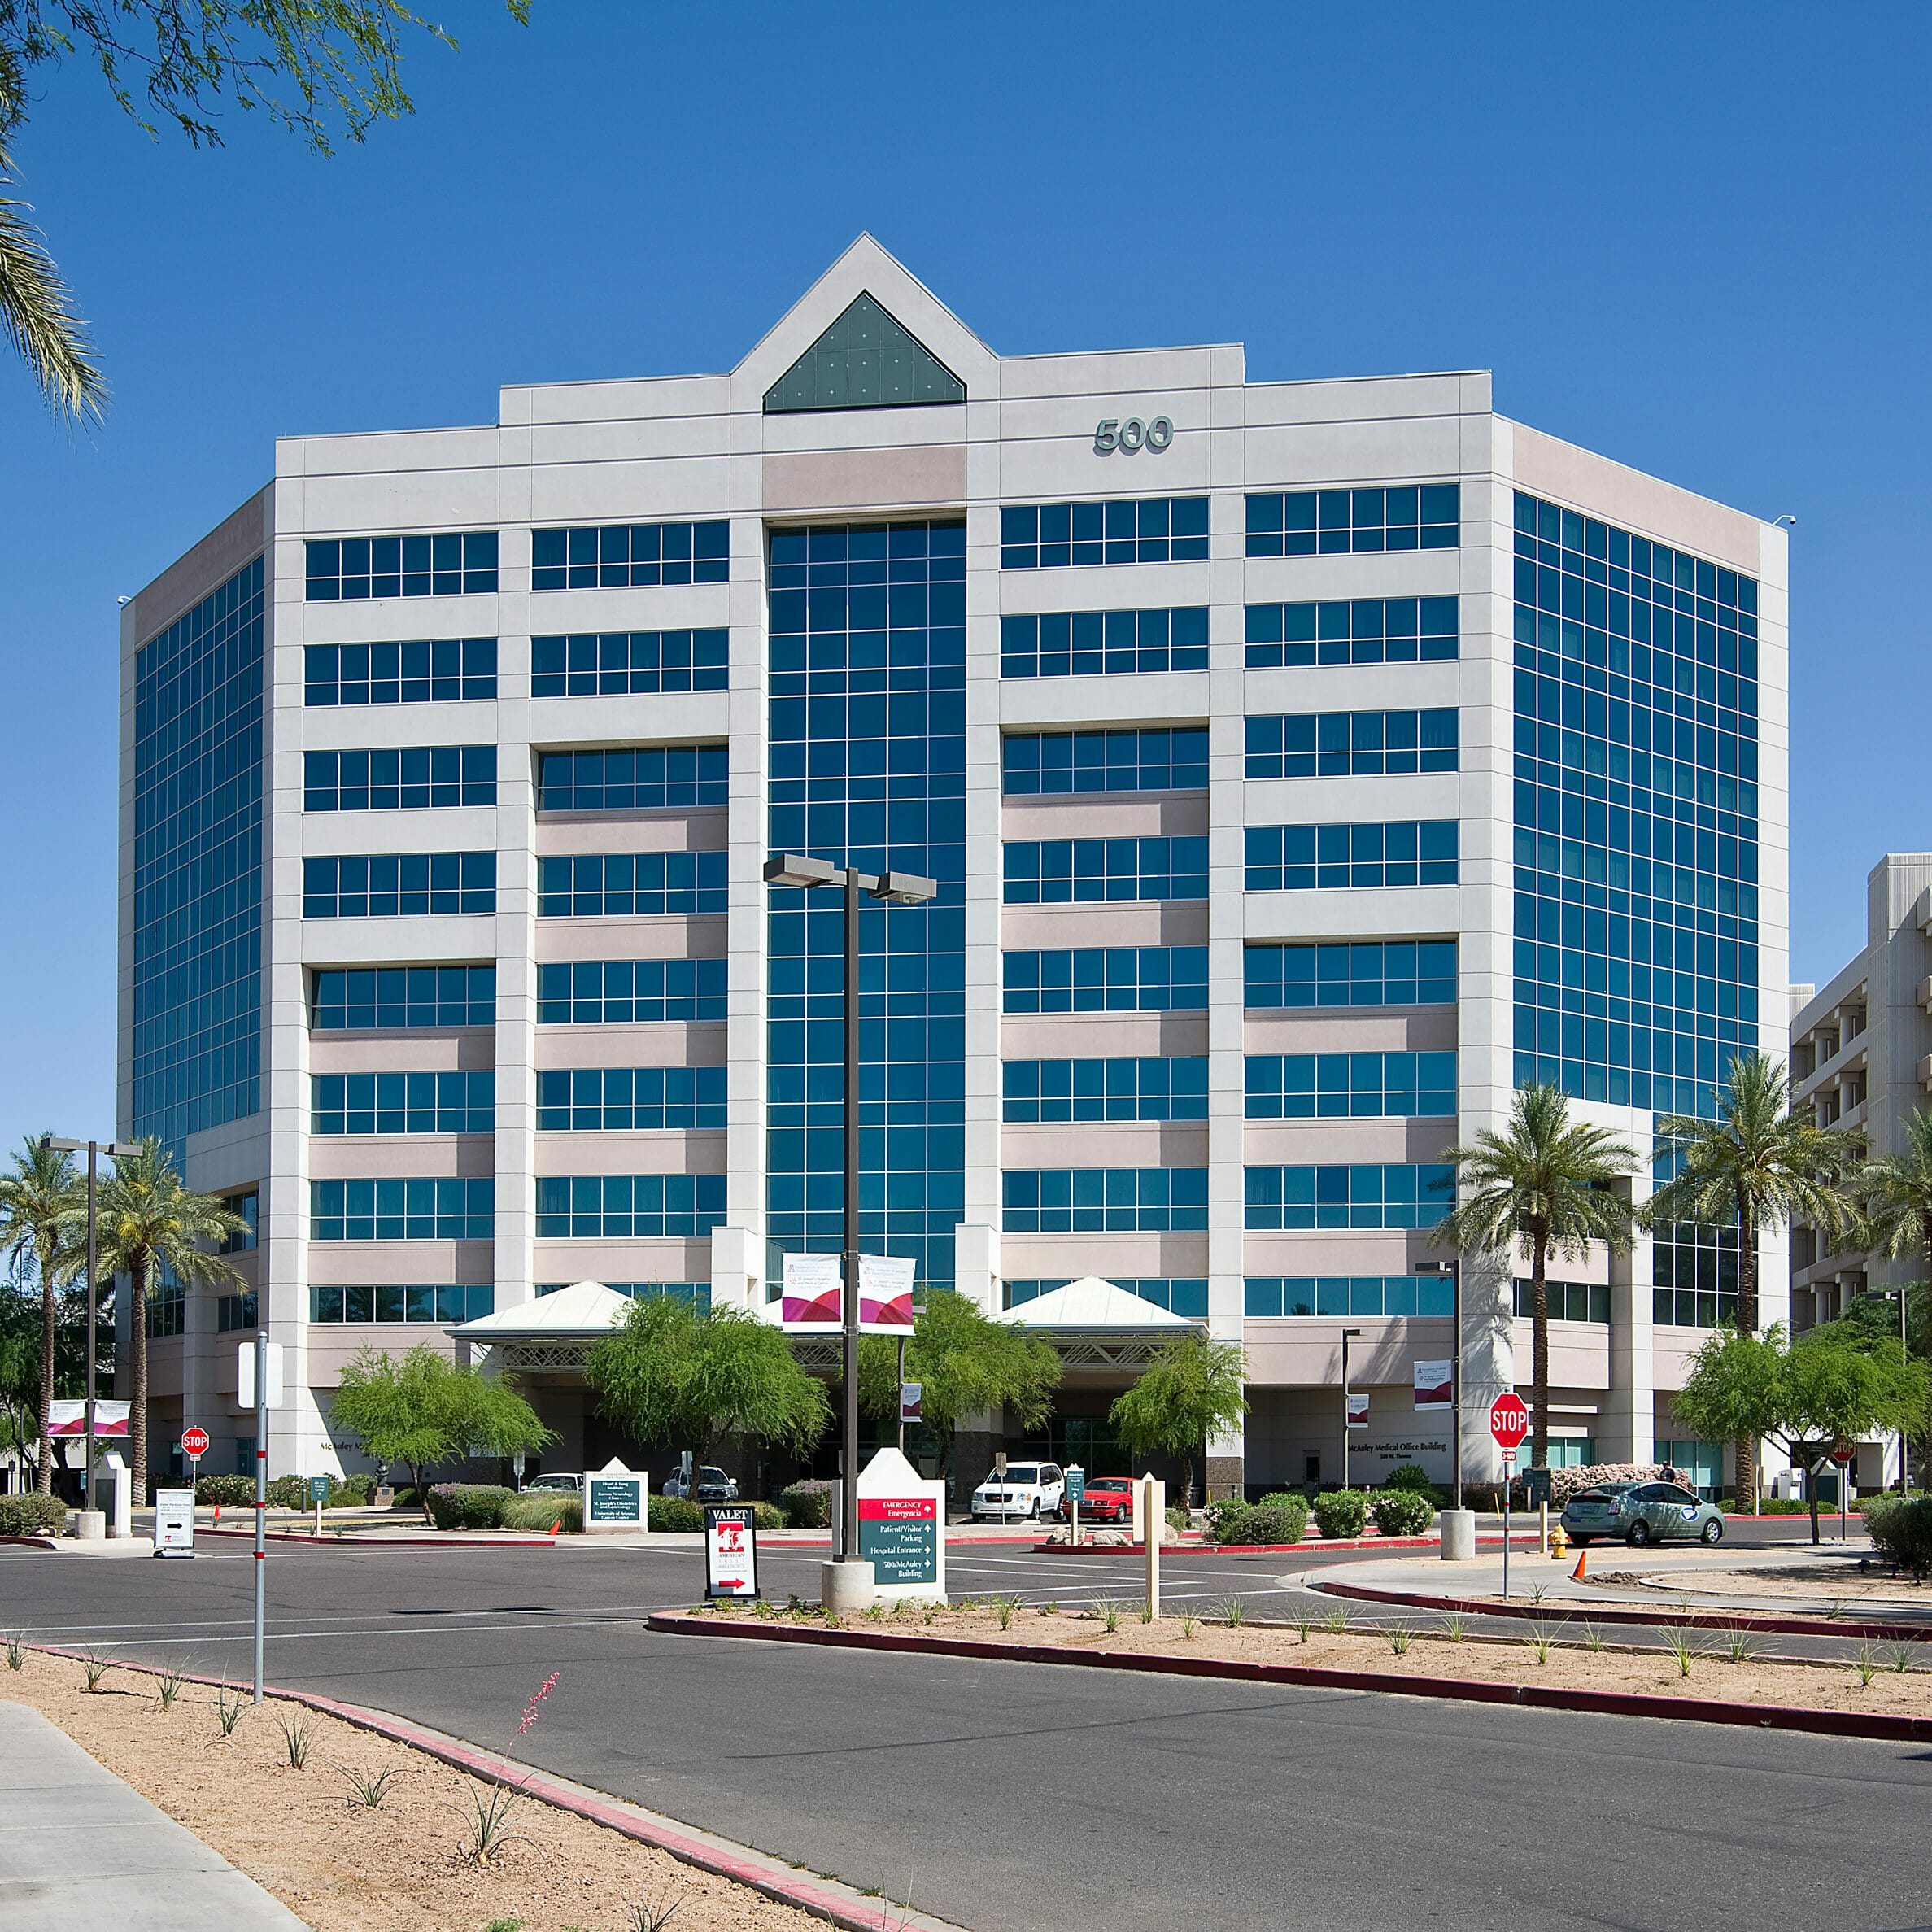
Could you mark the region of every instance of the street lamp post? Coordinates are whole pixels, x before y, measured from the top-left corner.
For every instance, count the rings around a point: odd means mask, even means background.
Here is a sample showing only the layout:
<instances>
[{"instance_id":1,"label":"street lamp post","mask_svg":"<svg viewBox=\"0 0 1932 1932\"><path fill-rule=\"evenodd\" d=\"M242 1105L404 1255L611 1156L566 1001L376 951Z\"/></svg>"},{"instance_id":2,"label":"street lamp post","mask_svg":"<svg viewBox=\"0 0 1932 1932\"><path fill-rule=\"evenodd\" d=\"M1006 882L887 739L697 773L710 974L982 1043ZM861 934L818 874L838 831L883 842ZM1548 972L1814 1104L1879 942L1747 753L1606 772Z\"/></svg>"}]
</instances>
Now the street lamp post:
<instances>
[{"instance_id":1,"label":"street lamp post","mask_svg":"<svg viewBox=\"0 0 1932 1932\"><path fill-rule=\"evenodd\" d=\"M1350 1377L1350 1345L1351 1339L1359 1338L1363 1332L1359 1328L1344 1327L1341 1332L1341 1367L1343 1398L1342 1468L1342 1486L1345 1490L1349 1486L1349 1446Z\"/></svg>"},{"instance_id":2,"label":"street lamp post","mask_svg":"<svg viewBox=\"0 0 1932 1932\"><path fill-rule=\"evenodd\" d=\"M85 1507L91 1513L96 1507L96 1437L97 1306L96 1302L98 1157L103 1151L114 1159L137 1157L142 1150L138 1145L79 1140L48 1136L44 1144L55 1152L87 1153L85 1393ZM146 1319L144 1310L135 1311L135 1319Z\"/></svg>"},{"instance_id":3,"label":"street lamp post","mask_svg":"<svg viewBox=\"0 0 1932 1932\"><path fill-rule=\"evenodd\" d=\"M1452 1293L1452 1457L1453 1507L1459 1512L1463 1509L1463 1451L1461 1427L1463 1372L1463 1354L1459 1257L1436 1263L1437 1271L1450 1276Z\"/></svg>"},{"instance_id":4,"label":"street lamp post","mask_svg":"<svg viewBox=\"0 0 1932 1932\"><path fill-rule=\"evenodd\" d=\"M927 904L937 896L937 883L923 876L889 870L874 875L807 856L787 853L770 857L762 870L766 883L806 889L832 885L842 888L844 914L842 1323L843 1410L840 1557L828 1570L860 1563L856 1484L858 1468L860 1294L859 1263L860 913L862 896L891 904ZM844 1596L838 1581L827 1575L827 1609L831 1594Z\"/></svg>"}]
</instances>

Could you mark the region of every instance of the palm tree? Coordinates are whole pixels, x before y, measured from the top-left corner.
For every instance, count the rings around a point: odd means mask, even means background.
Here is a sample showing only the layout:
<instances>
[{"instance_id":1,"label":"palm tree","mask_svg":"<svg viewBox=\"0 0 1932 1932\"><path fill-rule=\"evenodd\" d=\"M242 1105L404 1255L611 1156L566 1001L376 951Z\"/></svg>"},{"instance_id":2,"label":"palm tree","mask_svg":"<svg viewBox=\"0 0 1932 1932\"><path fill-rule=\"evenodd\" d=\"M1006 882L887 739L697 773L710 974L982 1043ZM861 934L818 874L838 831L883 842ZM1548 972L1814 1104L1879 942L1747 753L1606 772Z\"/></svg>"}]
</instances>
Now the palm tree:
<instances>
[{"instance_id":1,"label":"palm tree","mask_svg":"<svg viewBox=\"0 0 1932 1932\"><path fill-rule=\"evenodd\" d=\"M113 1175L100 1188L98 1210L100 1257L104 1270L129 1276L132 1289L129 1325L131 1343L129 1469L133 1495L145 1502L146 1494L148 1373L146 1303L163 1269L185 1287L237 1281L237 1270L211 1250L214 1244L245 1228L243 1219L225 1208L218 1197L193 1193L185 1187L171 1156L156 1139L143 1140L140 1154L116 1158Z\"/></svg>"},{"instance_id":2,"label":"palm tree","mask_svg":"<svg viewBox=\"0 0 1932 1932\"><path fill-rule=\"evenodd\" d=\"M32 1254L42 1297L37 1485L40 1494L50 1494L53 1458L49 1417L55 1390L56 1332L56 1291L63 1279L71 1278L77 1264L76 1241L85 1215L85 1189L70 1154L54 1150L45 1136L25 1139L13 1160L12 1171L0 1176L0 1249L14 1259Z\"/></svg>"},{"instance_id":3,"label":"palm tree","mask_svg":"<svg viewBox=\"0 0 1932 1932\"><path fill-rule=\"evenodd\" d=\"M1581 1260L1593 1240L1620 1250L1630 1244L1631 1206L1615 1184L1636 1171L1639 1156L1607 1130L1570 1120L1568 1097L1554 1084L1529 1084L1516 1089L1507 1132L1479 1132L1473 1145L1450 1147L1439 1157L1455 1167L1459 1202L1431 1235L1432 1245L1450 1243L1463 1254L1511 1249L1519 1238L1529 1243L1532 1263L1533 1458L1537 1466L1547 1464L1549 1428L1548 1263L1552 1252Z\"/></svg>"},{"instance_id":4,"label":"palm tree","mask_svg":"<svg viewBox=\"0 0 1932 1932\"><path fill-rule=\"evenodd\" d=\"M1874 1251L1892 1259L1912 1246L1922 1249L1932 1259L1932 1111L1920 1110L1912 1112L1903 1123L1904 1145L1902 1153L1871 1157L1859 1171L1851 1193L1865 1219L1861 1236Z\"/></svg>"},{"instance_id":5,"label":"palm tree","mask_svg":"<svg viewBox=\"0 0 1932 1932\"><path fill-rule=\"evenodd\" d=\"M1733 1059L1725 1088L1714 1091L1716 1116L1668 1115L1657 1122L1660 1151L1677 1156L1678 1171L1652 1193L1642 1212L1646 1227L1684 1223L1722 1228L1735 1226L1738 1234L1737 1329L1749 1337L1759 1329L1757 1241L1762 1228L1779 1227L1799 1215L1832 1235L1847 1224L1851 1212L1842 1189L1857 1163L1864 1142L1850 1130L1816 1126L1809 1109L1791 1110L1790 1077L1785 1062L1755 1052ZM1746 1437L1736 1442L1736 1498L1740 1511L1755 1514L1757 1500L1757 1443Z\"/></svg>"},{"instance_id":6,"label":"palm tree","mask_svg":"<svg viewBox=\"0 0 1932 1932\"><path fill-rule=\"evenodd\" d=\"M44 397L59 414L98 418L107 396L107 385L89 346L83 326L72 312L69 293L28 217L27 204L0 191L0 325L38 382ZM15 171L9 144L22 119L25 107L24 80L13 52L0 48L0 190L12 184Z\"/></svg>"}]
</instances>

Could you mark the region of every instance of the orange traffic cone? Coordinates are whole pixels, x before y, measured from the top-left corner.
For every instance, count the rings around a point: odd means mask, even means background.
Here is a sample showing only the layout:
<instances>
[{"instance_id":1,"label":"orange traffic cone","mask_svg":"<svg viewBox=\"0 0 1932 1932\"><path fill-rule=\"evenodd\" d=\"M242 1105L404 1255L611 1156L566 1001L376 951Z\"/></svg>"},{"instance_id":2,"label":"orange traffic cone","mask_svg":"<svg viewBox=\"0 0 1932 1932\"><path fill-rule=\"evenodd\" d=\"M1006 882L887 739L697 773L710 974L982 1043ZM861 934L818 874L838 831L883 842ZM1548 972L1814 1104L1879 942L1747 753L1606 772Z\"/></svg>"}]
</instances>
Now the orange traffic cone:
<instances>
[{"instance_id":1,"label":"orange traffic cone","mask_svg":"<svg viewBox=\"0 0 1932 1932\"><path fill-rule=\"evenodd\" d=\"M1571 1574L1572 1581L1586 1581L1586 1569L1587 1551L1580 1549L1577 1563Z\"/></svg>"}]
</instances>

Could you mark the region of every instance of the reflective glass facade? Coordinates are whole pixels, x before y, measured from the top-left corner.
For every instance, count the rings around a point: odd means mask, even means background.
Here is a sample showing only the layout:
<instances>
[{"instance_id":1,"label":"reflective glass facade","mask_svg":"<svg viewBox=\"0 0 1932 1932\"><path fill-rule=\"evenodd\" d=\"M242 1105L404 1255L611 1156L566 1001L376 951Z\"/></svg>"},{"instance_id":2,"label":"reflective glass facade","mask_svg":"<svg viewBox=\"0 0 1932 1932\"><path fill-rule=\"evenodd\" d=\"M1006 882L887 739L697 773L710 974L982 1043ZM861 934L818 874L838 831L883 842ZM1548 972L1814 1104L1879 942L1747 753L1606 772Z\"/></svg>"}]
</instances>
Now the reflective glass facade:
<instances>
[{"instance_id":1,"label":"reflective glass facade","mask_svg":"<svg viewBox=\"0 0 1932 1932\"><path fill-rule=\"evenodd\" d=\"M1001 617L1001 676L1005 678L1116 675L1206 669L1208 665L1208 611L1206 607L1007 615Z\"/></svg>"},{"instance_id":2,"label":"reflective glass facade","mask_svg":"<svg viewBox=\"0 0 1932 1932\"><path fill-rule=\"evenodd\" d=\"M364 644L312 644L304 647L304 704L310 707L322 708L487 700L498 696L496 639L445 639Z\"/></svg>"},{"instance_id":3,"label":"reflective glass facade","mask_svg":"<svg viewBox=\"0 0 1932 1932\"><path fill-rule=\"evenodd\" d=\"M1009 797L1203 788L1207 785L1208 732L1201 729L1145 728L1008 735L1003 740L1003 789Z\"/></svg>"},{"instance_id":4,"label":"reflective glass facade","mask_svg":"<svg viewBox=\"0 0 1932 1932\"><path fill-rule=\"evenodd\" d=\"M1208 1314L1208 1283L1205 1278L1153 1278L1110 1276L1107 1278L1129 1293L1180 1316L1205 1321ZM1019 1306L1070 1284L1063 1279L1013 1280L1003 1283L1003 1304L1008 1309Z\"/></svg>"},{"instance_id":5,"label":"reflective glass facade","mask_svg":"<svg viewBox=\"0 0 1932 1932\"><path fill-rule=\"evenodd\" d=\"M1249 945L1245 950L1245 1005L1251 1010L1454 1004L1457 996L1457 943L1454 940L1417 942L1308 943Z\"/></svg>"},{"instance_id":6,"label":"reflective glass facade","mask_svg":"<svg viewBox=\"0 0 1932 1932\"><path fill-rule=\"evenodd\" d=\"M1208 840L1204 836L1157 836L1006 842L1004 846L1004 899L1010 905L1116 901L1204 899L1207 896Z\"/></svg>"},{"instance_id":7,"label":"reflective glass facade","mask_svg":"<svg viewBox=\"0 0 1932 1932\"><path fill-rule=\"evenodd\" d=\"M494 805L497 797L497 748L495 744L304 752L303 809L313 812L414 809Z\"/></svg>"},{"instance_id":8,"label":"reflective glass facade","mask_svg":"<svg viewBox=\"0 0 1932 1932\"><path fill-rule=\"evenodd\" d=\"M861 1240L866 1251L912 1258L917 1281L945 1287L953 1281L953 1234L964 1206L965 525L957 521L774 530L770 535L770 846L877 871L895 867L936 879L940 896L923 907L866 904L861 914ZM834 892L773 888L769 896L767 1232L772 1251L838 1251L842 1232L843 910Z\"/></svg>"},{"instance_id":9,"label":"reflective glass facade","mask_svg":"<svg viewBox=\"0 0 1932 1932\"><path fill-rule=\"evenodd\" d=\"M726 1124L726 1068L722 1065L693 1066L612 1067L542 1070L538 1074L538 1131L620 1131L678 1128L724 1128Z\"/></svg>"},{"instance_id":10,"label":"reflective glass facade","mask_svg":"<svg viewBox=\"0 0 1932 1932\"><path fill-rule=\"evenodd\" d=\"M311 1181L311 1240L316 1242L421 1240L487 1240L494 1236L494 1180L489 1178L412 1177Z\"/></svg>"},{"instance_id":11,"label":"reflective glass facade","mask_svg":"<svg viewBox=\"0 0 1932 1932\"><path fill-rule=\"evenodd\" d=\"M1245 833L1245 880L1249 891L1374 888L1457 883L1459 826L1456 820L1247 827Z\"/></svg>"},{"instance_id":12,"label":"reflective glass facade","mask_svg":"<svg viewBox=\"0 0 1932 1932\"><path fill-rule=\"evenodd\" d=\"M1207 1170L1204 1168L1120 1168L1007 1170L1002 1175L1005 1229L1010 1233L1078 1232L1204 1232L1207 1226Z\"/></svg>"},{"instance_id":13,"label":"reflective glass facade","mask_svg":"<svg viewBox=\"0 0 1932 1932\"><path fill-rule=\"evenodd\" d=\"M1245 1066L1245 1115L1251 1119L1398 1116L1451 1117L1456 1111L1455 1053L1367 1053L1247 1056Z\"/></svg>"},{"instance_id":14,"label":"reflective glass facade","mask_svg":"<svg viewBox=\"0 0 1932 1932\"><path fill-rule=\"evenodd\" d=\"M491 1027L495 1020L495 968L492 966L321 969L312 975L312 1027L319 1031Z\"/></svg>"},{"instance_id":15,"label":"reflective glass facade","mask_svg":"<svg viewBox=\"0 0 1932 1932\"><path fill-rule=\"evenodd\" d=\"M575 918L641 914L724 913L727 908L726 855L723 851L560 855L539 860L539 913L545 918Z\"/></svg>"},{"instance_id":16,"label":"reflective glass facade","mask_svg":"<svg viewBox=\"0 0 1932 1932\"><path fill-rule=\"evenodd\" d=\"M1209 556L1209 499L1204 496L1005 506L1001 511L1001 567L1007 570L1205 560Z\"/></svg>"},{"instance_id":17,"label":"reflective glass facade","mask_svg":"<svg viewBox=\"0 0 1932 1932\"><path fill-rule=\"evenodd\" d=\"M1459 655L1459 599L1454 596L1247 605L1245 617L1246 665L1251 669L1301 668L1322 665L1406 663L1454 661Z\"/></svg>"},{"instance_id":18,"label":"reflective glass facade","mask_svg":"<svg viewBox=\"0 0 1932 1932\"><path fill-rule=\"evenodd\" d=\"M1014 1123L1202 1120L1207 1118L1207 1062L1205 1057L1180 1058L1107 1058L1006 1061L1002 1066L1003 1119Z\"/></svg>"},{"instance_id":19,"label":"reflective glass facade","mask_svg":"<svg viewBox=\"0 0 1932 1932\"><path fill-rule=\"evenodd\" d=\"M1445 1164L1249 1167L1245 1171L1245 1226L1250 1229L1425 1228L1444 1218L1452 1199L1452 1169Z\"/></svg>"},{"instance_id":20,"label":"reflective glass facade","mask_svg":"<svg viewBox=\"0 0 1932 1932\"><path fill-rule=\"evenodd\" d=\"M309 601L361 600L495 593L498 587L498 534L495 531L307 541L306 547L306 594Z\"/></svg>"},{"instance_id":21,"label":"reflective glass facade","mask_svg":"<svg viewBox=\"0 0 1932 1932\"><path fill-rule=\"evenodd\" d=\"M1245 1315L1257 1319L1315 1316L1385 1315L1450 1316L1454 1311L1453 1289L1449 1278L1433 1273L1329 1277L1248 1277L1245 1283Z\"/></svg>"},{"instance_id":22,"label":"reflective glass facade","mask_svg":"<svg viewBox=\"0 0 1932 1932\"><path fill-rule=\"evenodd\" d=\"M1249 494L1246 499L1246 554L1252 558L1456 548L1459 543L1459 485L1437 485L1296 491L1280 494Z\"/></svg>"},{"instance_id":23,"label":"reflective glass facade","mask_svg":"<svg viewBox=\"0 0 1932 1932\"><path fill-rule=\"evenodd\" d=\"M1751 578L1520 493L1516 497L1515 1079L1555 1082L1577 1097L1662 1111L1705 1112L1733 1055L1755 1047L1758 1021L1757 585Z\"/></svg>"},{"instance_id":24,"label":"reflective glass facade","mask_svg":"<svg viewBox=\"0 0 1932 1932\"><path fill-rule=\"evenodd\" d=\"M726 1177L720 1175L648 1174L635 1175L539 1176L537 1182L537 1235L539 1238L599 1239L640 1236L703 1236L723 1223Z\"/></svg>"},{"instance_id":25,"label":"reflective glass facade","mask_svg":"<svg viewBox=\"0 0 1932 1932\"><path fill-rule=\"evenodd\" d=\"M1455 709L1250 715L1246 721L1245 776L1253 779L1317 776L1369 776L1454 772L1459 765L1459 718Z\"/></svg>"},{"instance_id":26,"label":"reflective glass facade","mask_svg":"<svg viewBox=\"0 0 1932 1932\"><path fill-rule=\"evenodd\" d=\"M303 859L303 916L306 918L387 918L493 913L495 909L496 853L491 851L310 857Z\"/></svg>"},{"instance_id":27,"label":"reflective glass facade","mask_svg":"<svg viewBox=\"0 0 1932 1932\"><path fill-rule=\"evenodd\" d=\"M495 1284L399 1284L332 1286L311 1285L309 1318L312 1322L330 1324L441 1324L478 1319L495 1311Z\"/></svg>"},{"instance_id":28,"label":"reflective glass facade","mask_svg":"<svg viewBox=\"0 0 1932 1932\"><path fill-rule=\"evenodd\" d=\"M1205 946L1130 947L1007 951L1002 957L1003 1010L1010 1014L1041 1014L1116 1010L1128 1011L1205 1010L1207 1005L1207 949Z\"/></svg>"},{"instance_id":29,"label":"reflective glass facade","mask_svg":"<svg viewBox=\"0 0 1932 1932\"><path fill-rule=\"evenodd\" d=\"M729 523L722 521L536 530L532 535L532 591L666 586L726 582L729 574Z\"/></svg>"},{"instance_id":30,"label":"reflective glass facade","mask_svg":"<svg viewBox=\"0 0 1932 1932\"><path fill-rule=\"evenodd\" d=\"M488 1133L493 1130L495 1074L488 1071L437 1070L312 1075L311 1132L320 1136Z\"/></svg>"},{"instance_id":31,"label":"reflective glass facade","mask_svg":"<svg viewBox=\"0 0 1932 1932\"><path fill-rule=\"evenodd\" d=\"M135 664L133 1094L129 1127L137 1136L155 1136L177 1149L189 1134L254 1114L259 1109L262 934L264 568L257 559L138 649Z\"/></svg>"},{"instance_id":32,"label":"reflective glass facade","mask_svg":"<svg viewBox=\"0 0 1932 1932\"><path fill-rule=\"evenodd\" d=\"M727 802L727 751L722 744L541 753L538 761L538 810L544 811L609 812L722 805Z\"/></svg>"},{"instance_id":33,"label":"reflective glass facade","mask_svg":"<svg viewBox=\"0 0 1932 1932\"><path fill-rule=\"evenodd\" d=\"M724 628L696 630L537 636L532 639L531 696L537 698L574 696L618 696L726 690L729 682L729 633Z\"/></svg>"},{"instance_id":34,"label":"reflective glass facade","mask_svg":"<svg viewBox=\"0 0 1932 1932\"><path fill-rule=\"evenodd\" d=\"M642 1023L693 1021L723 1021L726 1017L727 962L722 958L545 962L539 967L539 1023L543 1025Z\"/></svg>"}]
</instances>

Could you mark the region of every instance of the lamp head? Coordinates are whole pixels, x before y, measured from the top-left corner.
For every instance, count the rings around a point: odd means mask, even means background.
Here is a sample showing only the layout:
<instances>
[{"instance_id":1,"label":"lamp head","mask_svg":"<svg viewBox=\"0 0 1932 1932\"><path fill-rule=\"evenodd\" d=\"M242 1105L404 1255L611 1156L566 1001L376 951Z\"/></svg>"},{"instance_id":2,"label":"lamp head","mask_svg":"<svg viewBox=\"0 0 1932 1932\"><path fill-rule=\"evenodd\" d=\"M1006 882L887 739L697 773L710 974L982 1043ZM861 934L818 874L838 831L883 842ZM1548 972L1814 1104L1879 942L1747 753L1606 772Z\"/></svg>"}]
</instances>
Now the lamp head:
<instances>
[{"instance_id":1,"label":"lamp head","mask_svg":"<svg viewBox=\"0 0 1932 1932\"><path fill-rule=\"evenodd\" d=\"M841 879L840 870L827 861L804 855L785 853L767 858L761 874L767 884L807 888L831 883Z\"/></svg>"},{"instance_id":2,"label":"lamp head","mask_svg":"<svg viewBox=\"0 0 1932 1932\"><path fill-rule=\"evenodd\" d=\"M869 889L872 896L892 904L910 905L927 903L936 897L939 887L935 880L907 872L886 870Z\"/></svg>"}]
</instances>

